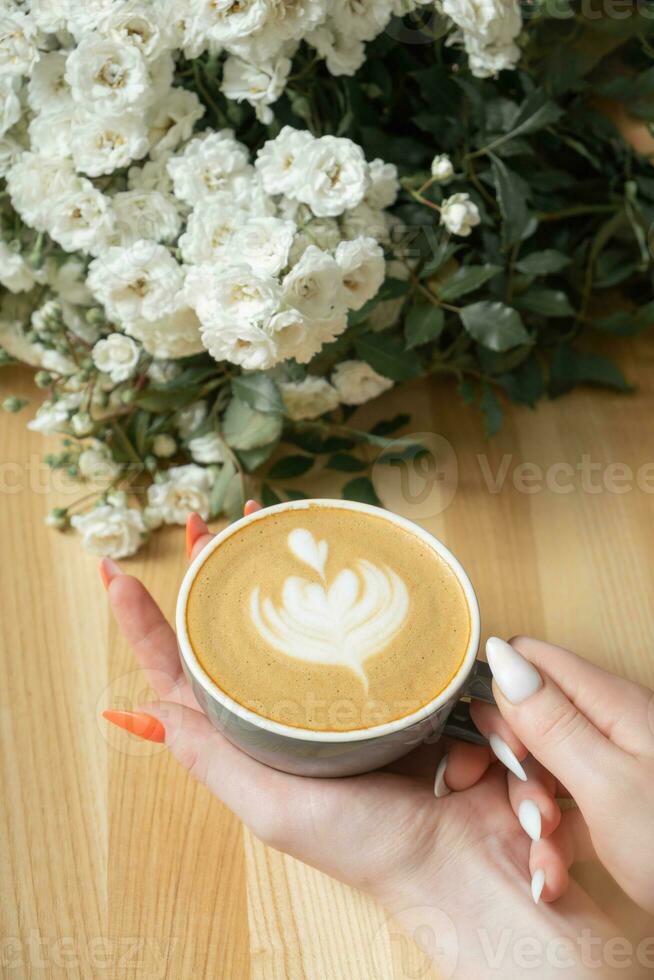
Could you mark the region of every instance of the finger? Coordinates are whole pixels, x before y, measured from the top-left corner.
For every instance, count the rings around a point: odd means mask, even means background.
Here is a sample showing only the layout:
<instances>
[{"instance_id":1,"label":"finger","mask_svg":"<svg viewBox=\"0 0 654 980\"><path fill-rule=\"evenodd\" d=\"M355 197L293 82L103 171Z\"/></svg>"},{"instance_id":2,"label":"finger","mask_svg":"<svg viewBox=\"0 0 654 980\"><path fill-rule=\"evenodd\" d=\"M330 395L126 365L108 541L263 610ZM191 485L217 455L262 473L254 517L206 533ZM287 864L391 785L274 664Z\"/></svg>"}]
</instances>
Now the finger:
<instances>
[{"instance_id":1,"label":"finger","mask_svg":"<svg viewBox=\"0 0 654 980\"><path fill-rule=\"evenodd\" d=\"M261 504L254 500L250 499L245 503L244 510L244 516L248 516L253 513L257 512L259 510L263 509Z\"/></svg>"},{"instance_id":2,"label":"finger","mask_svg":"<svg viewBox=\"0 0 654 980\"><path fill-rule=\"evenodd\" d=\"M197 706L181 666L175 633L152 597L138 579L124 574L118 569L111 579L107 590L112 611L120 630L132 648L140 665L146 673L149 682L160 697L186 704Z\"/></svg>"},{"instance_id":3,"label":"finger","mask_svg":"<svg viewBox=\"0 0 654 980\"><path fill-rule=\"evenodd\" d=\"M191 559L195 558L214 536L210 532L206 523L196 512L189 514L186 524L186 555Z\"/></svg>"},{"instance_id":4,"label":"finger","mask_svg":"<svg viewBox=\"0 0 654 980\"><path fill-rule=\"evenodd\" d=\"M469 788L476 784L486 773L491 763L493 757L489 747L476 745L452 739L447 741L446 751L440 761L436 771L434 786L435 795L439 798L447 795L452 791L461 791Z\"/></svg>"},{"instance_id":5,"label":"finger","mask_svg":"<svg viewBox=\"0 0 654 980\"><path fill-rule=\"evenodd\" d=\"M514 646L492 637L487 644L488 661L494 676L493 689L499 709L516 734L538 760L570 789L581 806L604 798L606 787L612 782L616 784L624 754L603 735L576 706L545 670L539 672Z\"/></svg>"},{"instance_id":6,"label":"finger","mask_svg":"<svg viewBox=\"0 0 654 980\"><path fill-rule=\"evenodd\" d=\"M472 701L470 705L470 714L479 731L488 738L492 752L506 767L520 779L526 779L526 775L521 764L528 754L528 750L515 733L509 724L504 719L496 706L478 702Z\"/></svg>"},{"instance_id":7,"label":"finger","mask_svg":"<svg viewBox=\"0 0 654 980\"><path fill-rule=\"evenodd\" d=\"M517 779L510 773L508 780L509 797L512 808L525 831L533 841L550 836L560 824L561 812L555 798L556 786L556 779L534 759L530 757L523 763L528 780L522 781Z\"/></svg>"},{"instance_id":8,"label":"finger","mask_svg":"<svg viewBox=\"0 0 654 980\"><path fill-rule=\"evenodd\" d=\"M569 882L569 869L573 863L597 859L587 826L580 811L574 808L562 814L559 825L550 835L532 843L530 854L530 871L532 875L532 886L539 868L543 879L542 896L544 901L551 902L561 897L567 889Z\"/></svg>"},{"instance_id":9,"label":"finger","mask_svg":"<svg viewBox=\"0 0 654 980\"><path fill-rule=\"evenodd\" d=\"M606 671L564 648L525 636L512 638L511 645L518 649L525 659L550 677L569 699L602 734L626 751L654 754L654 737L647 718L653 696L651 690Z\"/></svg>"}]
</instances>

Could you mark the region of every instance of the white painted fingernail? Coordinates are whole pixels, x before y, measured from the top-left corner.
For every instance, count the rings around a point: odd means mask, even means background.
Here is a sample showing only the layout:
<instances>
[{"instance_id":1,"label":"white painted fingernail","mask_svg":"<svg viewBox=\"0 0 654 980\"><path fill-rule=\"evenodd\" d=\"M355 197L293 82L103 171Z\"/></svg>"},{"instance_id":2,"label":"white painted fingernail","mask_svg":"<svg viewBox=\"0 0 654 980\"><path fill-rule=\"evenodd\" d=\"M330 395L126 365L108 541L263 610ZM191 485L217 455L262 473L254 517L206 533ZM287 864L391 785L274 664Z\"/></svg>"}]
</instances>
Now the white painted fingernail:
<instances>
[{"instance_id":1,"label":"white painted fingernail","mask_svg":"<svg viewBox=\"0 0 654 980\"><path fill-rule=\"evenodd\" d=\"M522 827L530 838L534 841L538 841L541 836L542 823L540 810L535 802L530 799L524 799L520 804L518 810L518 818Z\"/></svg>"},{"instance_id":2,"label":"white painted fingernail","mask_svg":"<svg viewBox=\"0 0 654 980\"><path fill-rule=\"evenodd\" d=\"M448 756L446 753L440 761L436 773L434 787L435 797L440 798L448 795L451 791L445 782L445 771L447 767L448 760Z\"/></svg>"},{"instance_id":3,"label":"white painted fingernail","mask_svg":"<svg viewBox=\"0 0 654 980\"><path fill-rule=\"evenodd\" d=\"M539 868L533 874L531 882L531 892L534 903L538 904L545 882L545 873L543 869Z\"/></svg>"},{"instance_id":4,"label":"white painted fingernail","mask_svg":"<svg viewBox=\"0 0 654 980\"><path fill-rule=\"evenodd\" d=\"M522 766L517 758L504 739L495 733L489 734L489 742L492 750L497 758L515 775L523 781L527 781L527 776Z\"/></svg>"},{"instance_id":5,"label":"white painted fingernail","mask_svg":"<svg viewBox=\"0 0 654 980\"><path fill-rule=\"evenodd\" d=\"M486 644L486 652L488 663L495 681L506 698L513 704L519 704L534 694L542 685L542 678L536 669L513 647L505 641L497 637L490 637Z\"/></svg>"}]
</instances>

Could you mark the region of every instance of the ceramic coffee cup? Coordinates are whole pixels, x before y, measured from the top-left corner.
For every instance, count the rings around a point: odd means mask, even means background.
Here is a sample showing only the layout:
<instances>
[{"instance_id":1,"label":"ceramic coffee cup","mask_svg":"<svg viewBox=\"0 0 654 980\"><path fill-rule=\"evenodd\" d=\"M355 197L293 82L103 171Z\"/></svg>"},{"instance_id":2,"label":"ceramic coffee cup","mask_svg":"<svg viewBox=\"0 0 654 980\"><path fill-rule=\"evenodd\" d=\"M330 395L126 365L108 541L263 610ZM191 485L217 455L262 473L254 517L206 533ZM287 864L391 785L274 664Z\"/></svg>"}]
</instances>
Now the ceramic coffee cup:
<instances>
[{"instance_id":1,"label":"ceramic coffee cup","mask_svg":"<svg viewBox=\"0 0 654 980\"><path fill-rule=\"evenodd\" d=\"M426 740L434 741L444 732L470 741L485 742L470 720L467 702L459 699L473 697L492 702L490 675L486 664L476 660L480 634L480 616L475 592L463 567L443 543L418 525L380 508L350 501L317 499L285 502L242 518L220 532L192 562L183 580L177 601L176 626L182 665L199 705L220 732L241 750L271 767L299 775L333 777L358 774L381 767L399 758ZM413 533L445 560L456 575L464 591L470 614L470 639L461 667L444 690L418 710L397 720L368 728L349 731L318 731L288 726L263 717L230 698L203 670L190 644L186 624L186 607L192 584L199 569L209 556L225 539L250 524L277 512L321 506L371 514Z\"/></svg>"}]
</instances>

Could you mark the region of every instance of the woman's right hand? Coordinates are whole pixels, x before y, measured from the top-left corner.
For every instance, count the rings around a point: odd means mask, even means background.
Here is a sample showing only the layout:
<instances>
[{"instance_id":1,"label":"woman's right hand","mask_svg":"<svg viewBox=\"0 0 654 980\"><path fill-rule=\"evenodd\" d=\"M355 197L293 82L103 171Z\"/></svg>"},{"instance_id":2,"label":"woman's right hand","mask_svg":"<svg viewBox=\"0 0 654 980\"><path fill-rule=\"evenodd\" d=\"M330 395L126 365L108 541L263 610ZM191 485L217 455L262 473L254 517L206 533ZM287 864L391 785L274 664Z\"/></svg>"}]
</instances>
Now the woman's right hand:
<instances>
[{"instance_id":1,"label":"woman's right hand","mask_svg":"<svg viewBox=\"0 0 654 980\"><path fill-rule=\"evenodd\" d=\"M654 693L646 687L612 675L567 650L535 639L517 636L508 643L493 636L486 645L487 658L494 676L493 690L503 718L534 758L523 763L528 776L526 783L509 774L509 794L514 811L525 813L525 800L530 800L541 810L550 808L554 797L573 797L579 809L566 810L556 830L531 844L530 869L533 876L540 868L544 874L543 900L552 901L564 893L568 885L568 868L573 861L597 857L626 893L639 905L654 914Z\"/></svg>"}]
</instances>

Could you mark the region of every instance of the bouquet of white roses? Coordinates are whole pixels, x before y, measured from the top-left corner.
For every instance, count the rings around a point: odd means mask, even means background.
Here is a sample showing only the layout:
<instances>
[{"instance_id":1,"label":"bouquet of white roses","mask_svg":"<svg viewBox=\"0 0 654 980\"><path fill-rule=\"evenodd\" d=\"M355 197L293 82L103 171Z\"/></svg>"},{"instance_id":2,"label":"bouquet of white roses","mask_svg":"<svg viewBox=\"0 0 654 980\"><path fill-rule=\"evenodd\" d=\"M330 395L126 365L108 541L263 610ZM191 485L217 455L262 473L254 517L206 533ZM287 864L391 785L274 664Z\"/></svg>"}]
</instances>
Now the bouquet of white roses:
<instances>
[{"instance_id":1,"label":"bouquet of white roses","mask_svg":"<svg viewBox=\"0 0 654 980\"><path fill-rule=\"evenodd\" d=\"M374 501L363 445L384 446L402 418L368 434L347 424L354 408L408 377L447 372L458 378L464 397L479 398L490 432L500 423L499 391L531 404L544 388L543 361L550 363L549 391L556 393L584 380L626 386L614 365L569 347L590 320L590 287L625 285L637 303L650 267L642 230L652 209L652 187L627 148L618 149L586 119L570 134L578 89L603 62L577 67L562 84L537 85L556 74L557 23L538 17L527 54L531 72L517 70L522 14L514 0L469 4L460 0L245 0L88 0L15 0L0 15L0 221L0 357L34 366L36 384L48 394L28 427L64 435L64 446L47 461L93 487L80 504L52 511L50 524L77 527L90 551L125 557L160 523L182 523L192 509L206 517L240 512L249 473L259 472L285 440L302 452L273 462L262 492L268 502L302 492L283 487L321 459L350 476L345 494ZM574 191L580 160L562 157L560 149L613 166L585 200ZM631 182L617 202L615 173L628 157ZM629 99L632 76L614 93L600 75L596 93ZM623 312L599 329L625 333ZM642 303L631 332L650 322ZM11 395L3 403L9 411L22 407ZM541 160L541 186L530 157Z\"/></svg>"}]
</instances>

